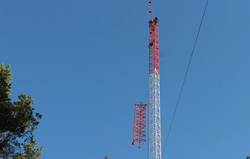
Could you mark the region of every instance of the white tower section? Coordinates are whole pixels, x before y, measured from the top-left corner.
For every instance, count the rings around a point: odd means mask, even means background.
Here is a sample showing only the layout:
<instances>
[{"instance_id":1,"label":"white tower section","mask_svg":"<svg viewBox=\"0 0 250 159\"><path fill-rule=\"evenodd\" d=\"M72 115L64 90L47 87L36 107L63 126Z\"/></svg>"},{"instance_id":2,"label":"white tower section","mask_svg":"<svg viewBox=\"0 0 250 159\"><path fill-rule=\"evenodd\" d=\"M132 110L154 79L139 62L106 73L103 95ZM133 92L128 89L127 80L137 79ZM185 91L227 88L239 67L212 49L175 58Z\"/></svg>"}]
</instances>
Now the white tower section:
<instances>
[{"instance_id":1,"label":"white tower section","mask_svg":"<svg viewBox=\"0 0 250 159\"><path fill-rule=\"evenodd\" d=\"M149 159L161 159L161 127L160 108L160 75L154 74L150 74L149 77Z\"/></svg>"}]
</instances>

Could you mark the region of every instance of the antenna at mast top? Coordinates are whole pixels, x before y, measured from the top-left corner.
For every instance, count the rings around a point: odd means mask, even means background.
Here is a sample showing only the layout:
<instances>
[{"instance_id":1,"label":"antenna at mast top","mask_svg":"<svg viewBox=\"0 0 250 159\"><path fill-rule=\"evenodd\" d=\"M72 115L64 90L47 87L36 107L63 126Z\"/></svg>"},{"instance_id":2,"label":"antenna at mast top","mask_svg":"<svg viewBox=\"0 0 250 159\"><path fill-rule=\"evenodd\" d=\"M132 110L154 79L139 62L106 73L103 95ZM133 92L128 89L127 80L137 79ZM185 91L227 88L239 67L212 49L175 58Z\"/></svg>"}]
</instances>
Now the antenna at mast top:
<instances>
[{"instance_id":1,"label":"antenna at mast top","mask_svg":"<svg viewBox=\"0 0 250 159\"><path fill-rule=\"evenodd\" d=\"M150 0L148 1L149 7L149 22L152 21L152 0Z\"/></svg>"}]
</instances>

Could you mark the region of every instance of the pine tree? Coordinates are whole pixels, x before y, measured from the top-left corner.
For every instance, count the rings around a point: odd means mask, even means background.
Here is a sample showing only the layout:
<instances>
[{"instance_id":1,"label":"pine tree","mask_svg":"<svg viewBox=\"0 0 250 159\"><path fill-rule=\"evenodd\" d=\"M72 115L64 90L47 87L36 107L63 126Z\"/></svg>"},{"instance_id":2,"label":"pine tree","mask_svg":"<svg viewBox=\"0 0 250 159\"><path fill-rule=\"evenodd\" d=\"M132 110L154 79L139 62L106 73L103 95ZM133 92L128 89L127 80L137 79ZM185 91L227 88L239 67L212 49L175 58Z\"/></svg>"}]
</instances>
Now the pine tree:
<instances>
[{"instance_id":1,"label":"pine tree","mask_svg":"<svg viewBox=\"0 0 250 159\"><path fill-rule=\"evenodd\" d=\"M0 67L0 158L7 159L7 158L20 159L39 159L41 155L42 148L36 148L37 144L34 138L33 132L37 127L40 122L38 120L42 118L42 115L38 113L34 113L34 109L32 106L34 102L32 95L28 96L23 93L18 97L19 101L12 102L11 97L11 85L12 77L11 68L9 64L6 68L3 64Z\"/></svg>"}]
</instances>

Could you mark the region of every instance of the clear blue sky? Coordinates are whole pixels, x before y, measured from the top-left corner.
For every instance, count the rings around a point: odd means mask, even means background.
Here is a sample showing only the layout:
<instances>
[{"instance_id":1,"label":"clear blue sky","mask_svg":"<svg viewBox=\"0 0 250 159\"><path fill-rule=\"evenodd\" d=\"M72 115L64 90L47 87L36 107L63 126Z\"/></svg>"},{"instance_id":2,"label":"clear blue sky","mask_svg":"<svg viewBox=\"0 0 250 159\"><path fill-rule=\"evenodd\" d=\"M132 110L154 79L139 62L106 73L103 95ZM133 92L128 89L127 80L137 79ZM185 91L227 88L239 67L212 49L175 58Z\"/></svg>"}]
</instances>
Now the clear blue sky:
<instances>
[{"instance_id":1,"label":"clear blue sky","mask_svg":"<svg viewBox=\"0 0 250 159\"><path fill-rule=\"evenodd\" d=\"M147 157L147 142L140 150L132 145L134 104L141 101L148 103L148 16L147 0L66 0L0 0L0 61L12 66L14 78L12 98L16 100L18 95L23 91L34 96L36 110L44 115L35 134L39 146L44 146L42 159L102 159L107 154L112 159L135 159ZM249 124L250 96L250 0L210 0L207 12L187 79L174 124L165 153L168 159L242 159L250 154L250 128ZM153 0L153 15L159 17L160 33L160 45L162 132L162 139L164 143L190 54L205 4L206 0Z\"/></svg>"}]
</instances>

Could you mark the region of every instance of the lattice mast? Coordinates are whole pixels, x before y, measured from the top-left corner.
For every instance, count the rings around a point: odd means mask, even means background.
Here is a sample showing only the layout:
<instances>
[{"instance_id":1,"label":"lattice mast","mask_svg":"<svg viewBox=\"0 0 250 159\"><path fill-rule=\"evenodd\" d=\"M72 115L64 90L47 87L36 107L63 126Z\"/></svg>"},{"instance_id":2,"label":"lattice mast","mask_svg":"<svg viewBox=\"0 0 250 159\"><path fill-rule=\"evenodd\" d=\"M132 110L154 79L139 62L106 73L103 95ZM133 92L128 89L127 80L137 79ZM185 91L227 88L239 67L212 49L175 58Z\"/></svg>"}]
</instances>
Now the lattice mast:
<instances>
[{"instance_id":1,"label":"lattice mast","mask_svg":"<svg viewBox=\"0 0 250 159\"><path fill-rule=\"evenodd\" d=\"M160 109L160 80L159 49L159 33L158 20L157 16L153 21L152 16L152 0L148 0L149 8L149 114L149 159L161 159L161 121L160 114L161 116Z\"/></svg>"},{"instance_id":2,"label":"lattice mast","mask_svg":"<svg viewBox=\"0 0 250 159\"><path fill-rule=\"evenodd\" d=\"M147 112L147 104L142 104L142 102L139 104L135 104L135 109L134 124L134 128L133 141L132 143L134 146L135 142L140 149L142 145L146 140L146 132Z\"/></svg>"}]
</instances>

